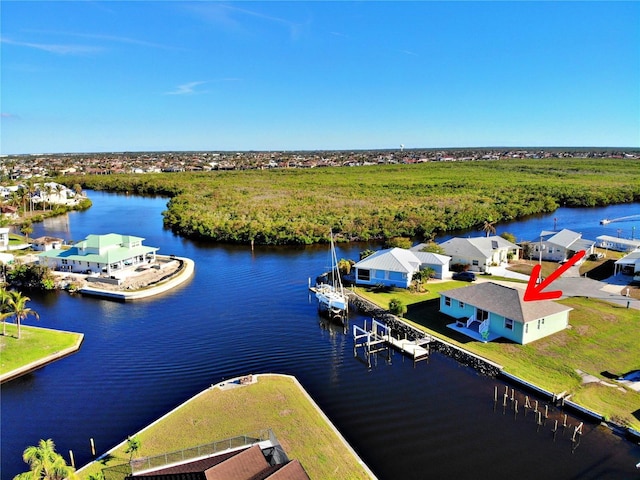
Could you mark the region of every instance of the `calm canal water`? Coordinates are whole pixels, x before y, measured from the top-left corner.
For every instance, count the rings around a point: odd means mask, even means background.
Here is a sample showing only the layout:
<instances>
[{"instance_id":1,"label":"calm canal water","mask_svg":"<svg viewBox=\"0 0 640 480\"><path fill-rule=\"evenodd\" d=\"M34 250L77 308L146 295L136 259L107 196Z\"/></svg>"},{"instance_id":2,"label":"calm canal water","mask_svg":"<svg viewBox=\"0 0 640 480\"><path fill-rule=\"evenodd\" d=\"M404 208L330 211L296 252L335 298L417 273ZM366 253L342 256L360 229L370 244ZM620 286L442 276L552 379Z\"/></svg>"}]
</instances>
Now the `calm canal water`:
<instances>
[{"instance_id":1,"label":"calm canal water","mask_svg":"<svg viewBox=\"0 0 640 480\"><path fill-rule=\"evenodd\" d=\"M330 259L326 247L286 248L212 246L182 239L163 229L161 215L167 200L90 192L94 205L88 212L77 212L35 227L34 237L45 233L79 241L90 233L128 233L146 238L145 244L160 247L160 253L186 256L196 260L196 272L191 282L161 297L126 304L59 293L33 294L30 306L42 315L38 323L30 319L25 323L85 333L85 342L78 353L1 387L1 454L2 480L28 469L21 459L23 449L51 437L67 459L71 449L79 466L91 460L89 438L94 438L98 453L104 452L210 384L247 373L275 372L295 375L380 479L469 478L568 479L639 478L634 466L640 459L640 448L589 422L577 446L570 439L572 430L559 431L554 439L550 423L537 427L532 414L516 416L493 403L494 386L504 390L504 383L483 376L438 353L417 365L395 353L389 364L382 358L370 369L354 356L351 337L321 322L306 282L325 269ZM598 220L640 213L639 203L598 209L559 210L553 214L499 226L498 232L509 231L521 239L535 239L540 230L556 227L582 231L588 239L604 233L616 235L618 227L630 238L632 223L600 225ZM339 257L356 258L363 245L340 247ZM350 322L362 325L364 317L354 316ZM568 417L573 426L581 420Z\"/></svg>"}]
</instances>

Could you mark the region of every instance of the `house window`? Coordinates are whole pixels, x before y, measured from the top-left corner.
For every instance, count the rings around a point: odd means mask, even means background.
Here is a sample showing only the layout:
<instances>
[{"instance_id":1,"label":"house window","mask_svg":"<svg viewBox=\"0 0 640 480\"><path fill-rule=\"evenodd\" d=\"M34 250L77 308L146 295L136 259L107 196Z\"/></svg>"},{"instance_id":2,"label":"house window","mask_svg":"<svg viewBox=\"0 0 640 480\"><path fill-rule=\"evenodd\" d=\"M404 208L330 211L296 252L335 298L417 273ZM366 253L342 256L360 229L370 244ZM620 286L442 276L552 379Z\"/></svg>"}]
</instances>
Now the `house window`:
<instances>
[{"instance_id":1,"label":"house window","mask_svg":"<svg viewBox=\"0 0 640 480\"><path fill-rule=\"evenodd\" d=\"M525 324L525 333L528 333L528 324L529 323Z\"/></svg>"},{"instance_id":2,"label":"house window","mask_svg":"<svg viewBox=\"0 0 640 480\"><path fill-rule=\"evenodd\" d=\"M514 321L512 319L506 318L505 319L505 323L504 325L506 330L513 330L513 325Z\"/></svg>"},{"instance_id":3,"label":"house window","mask_svg":"<svg viewBox=\"0 0 640 480\"><path fill-rule=\"evenodd\" d=\"M62 259L62 263L63 265L67 265L68 264L68 260L66 259Z\"/></svg>"},{"instance_id":4,"label":"house window","mask_svg":"<svg viewBox=\"0 0 640 480\"><path fill-rule=\"evenodd\" d=\"M449 306L450 308L451 304L451 298L445 296L444 299L445 306Z\"/></svg>"},{"instance_id":5,"label":"house window","mask_svg":"<svg viewBox=\"0 0 640 480\"><path fill-rule=\"evenodd\" d=\"M487 320L489 316L489 312L485 311L481 309L476 309L476 320L477 320L481 322Z\"/></svg>"},{"instance_id":6,"label":"house window","mask_svg":"<svg viewBox=\"0 0 640 480\"><path fill-rule=\"evenodd\" d=\"M477 260L473 260L472 263L473 266L477 266L479 265L479 261Z\"/></svg>"},{"instance_id":7,"label":"house window","mask_svg":"<svg viewBox=\"0 0 640 480\"><path fill-rule=\"evenodd\" d=\"M357 270L358 274L358 280L369 281L370 279L370 270L366 269L359 269Z\"/></svg>"},{"instance_id":8,"label":"house window","mask_svg":"<svg viewBox=\"0 0 640 480\"><path fill-rule=\"evenodd\" d=\"M459 302L459 308L464 308L465 305L464 302L460 301Z\"/></svg>"}]
</instances>

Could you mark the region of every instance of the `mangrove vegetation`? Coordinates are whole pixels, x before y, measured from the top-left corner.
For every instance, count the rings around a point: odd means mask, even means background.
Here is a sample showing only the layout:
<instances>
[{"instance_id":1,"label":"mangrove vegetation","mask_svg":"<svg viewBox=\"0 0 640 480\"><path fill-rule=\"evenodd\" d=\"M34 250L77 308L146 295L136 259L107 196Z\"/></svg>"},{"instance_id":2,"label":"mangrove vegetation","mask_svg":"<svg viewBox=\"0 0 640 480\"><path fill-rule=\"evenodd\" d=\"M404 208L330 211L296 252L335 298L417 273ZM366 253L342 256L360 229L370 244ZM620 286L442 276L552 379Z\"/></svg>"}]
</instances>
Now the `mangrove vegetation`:
<instances>
[{"instance_id":1,"label":"mangrove vegetation","mask_svg":"<svg viewBox=\"0 0 640 480\"><path fill-rule=\"evenodd\" d=\"M82 178L82 187L89 189L170 196L164 215L164 225L182 236L227 243L286 244L310 244L328 241L330 229L340 241L385 240L400 236L428 240L443 232L474 228L481 232L486 226L535 214L552 212L560 206L585 207L640 201L640 162L634 159L563 159L546 159L451 162L300 169L192 172L149 174L88 175Z\"/></svg>"}]
</instances>

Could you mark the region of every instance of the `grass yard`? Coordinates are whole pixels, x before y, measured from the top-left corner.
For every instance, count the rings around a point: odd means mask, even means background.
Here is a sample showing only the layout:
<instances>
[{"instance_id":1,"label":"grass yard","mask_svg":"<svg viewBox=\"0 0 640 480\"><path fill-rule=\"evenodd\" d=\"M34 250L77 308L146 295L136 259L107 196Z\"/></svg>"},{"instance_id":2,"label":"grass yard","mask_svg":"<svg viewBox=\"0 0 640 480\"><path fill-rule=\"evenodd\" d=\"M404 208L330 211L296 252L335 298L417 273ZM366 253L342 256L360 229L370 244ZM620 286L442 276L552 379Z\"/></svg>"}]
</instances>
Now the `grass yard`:
<instances>
[{"instance_id":1,"label":"grass yard","mask_svg":"<svg viewBox=\"0 0 640 480\"><path fill-rule=\"evenodd\" d=\"M260 376L257 383L226 390L212 389L197 398L182 405L178 410L138 435L141 445L138 456L151 456L179 450L261 430L271 428L290 459L298 459L312 479L366 479L370 478L354 456L347 450L317 409L312 405L293 379L280 376ZM122 446L104 461L92 463L80 473L80 478L85 479L107 466L113 466L128 462L129 456L123 452L126 447Z\"/></svg>"},{"instance_id":2,"label":"grass yard","mask_svg":"<svg viewBox=\"0 0 640 480\"><path fill-rule=\"evenodd\" d=\"M576 369L593 375L610 384L616 384L610 379L640 367L640 350L638 346L638 311L598 300L579 298L567 299L559 302L574 309L570 314L570 328L526 345L520 345L500 340L485 344L475 341L446 327L453 319L439 312L439 301L434 284L427 284L430 292L425 294L413 294L401 291L379 294L361 289L356 291L383 308L388 308L388 299L392 297L400 298L408 307L405 317L410 323L466 349L504 366L506 371L550 391L557 393L564 391L570 392L574 401L624 425L640 430L640 393L619 386L607 387L602 384L582 384L582 380ZM444 282L437 285L437 292L458 287L461 282Z\"/></svg>"},{"instance_id":3,"label":"grass yard","mask_svg":"<svg viewBox=\"0 0 640 480\"><path fill-rule=\"evenodd\" d=\"M0 376L11 371L60 352L77 344L81 340L82 334L25 326L21 325L21 339L17 340L17 328L15 324L6 323L6 335L0 335Z\"/></svg>"}]
</instances>

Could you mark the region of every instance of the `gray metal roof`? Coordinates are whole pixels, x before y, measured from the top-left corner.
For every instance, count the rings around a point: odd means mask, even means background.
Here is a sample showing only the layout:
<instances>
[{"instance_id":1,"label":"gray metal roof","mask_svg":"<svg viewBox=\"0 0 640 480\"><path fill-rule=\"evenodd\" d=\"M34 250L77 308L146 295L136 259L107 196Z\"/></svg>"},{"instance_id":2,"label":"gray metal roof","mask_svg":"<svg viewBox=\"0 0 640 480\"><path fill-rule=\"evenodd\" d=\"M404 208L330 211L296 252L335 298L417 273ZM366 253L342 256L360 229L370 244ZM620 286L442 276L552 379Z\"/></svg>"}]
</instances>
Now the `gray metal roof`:
<instances>
[{"instance_id":1,"label":"gray metal roof","mask_svg":"<svg viewBox=\"0 0 640 480\"><path fill-rule=\"evenodd\" d=\"M512 250L521 248L499 236L491 236L489 237L478 237L466 238L456 237L439 244L445 251L447 255L476 258L490 258L495 250L505 248Z\"/></svg>"},{"instance_id":2,"label":"gray metal roof","mask_svg":"<svg viewBox=\"0 0 640 480\"><path fill-rule=\"evenodd\" d=\"M554 314L572 310L572 308L547 300L541 301L524 301L524 289L510 287L491 282L484 282L472 286L439 292L441 296L445 296L458 300L486 311L492 312L521 323L527 323Z\"/></svg>"},{"instance_id":3,"label":"gray metal roof","mask_svg":"<svg viewBox=\"0 0 640 480\"><path fill-rule=\"evenodd\" d=\"M419 269L421 262L419 258L411 251L399 248L391 248L378 251L355 264L355 267L361 269L370 269L409 273L415 272Z\"/></svg>"}]
</instances>

